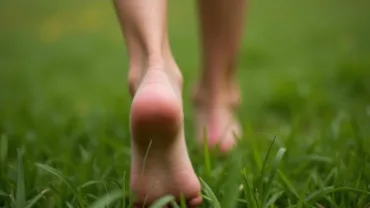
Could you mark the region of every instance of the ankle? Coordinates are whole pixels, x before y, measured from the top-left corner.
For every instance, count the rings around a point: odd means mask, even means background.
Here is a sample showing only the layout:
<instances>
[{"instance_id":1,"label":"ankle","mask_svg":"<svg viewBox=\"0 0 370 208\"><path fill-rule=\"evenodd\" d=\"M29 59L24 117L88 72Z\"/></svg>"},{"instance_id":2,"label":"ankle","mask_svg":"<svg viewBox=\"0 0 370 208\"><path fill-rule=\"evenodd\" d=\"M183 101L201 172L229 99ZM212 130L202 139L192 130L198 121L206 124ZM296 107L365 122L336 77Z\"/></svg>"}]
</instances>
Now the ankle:
<instances>
[{"instance_id":1,"label":"ankle","mask_svg":"<svg viewBox=\"0 0 370 208\"><path fill-rule=\"evenodd\" d=\"M128 82L129 94L130 92L131 96L135 96L134 95L141 81L142 77L142 67L140 66L141 67L134 66L130 66L128 76Z\"/></svg>"},{"instance_id":2,"label":"ankle","mask_svg":"<svg viewBox=\"0 0 370 208\"><path fill-rule=\"evenodd\" d=\"M145 58L147 66L145 68L142 63L138 62L131 62L129 67L128 80L128 85L129 91L132 97L134 96L141 82L143 77L148 69L163 69L164 67L163 61L162 57L154 54L155 55L150 55Z\"/></svg>"},{"instance_id":3,"label":"ankle","mask_svg":"<svg viewBox=\"0 0 370 208\"><path fill-rule=\"evenodd\" d=\"M162 55L154 54L149 54L146 59L147 61L147 67L150 68L154 67L155 68L163 68L165 64L165 61Z\"/></svg>"},{"instance_id":4,"label":"ankle","mask_svg":"<svg viewBox=\"0 0 370 208\"><path fill-rule=\"evenodd\" d=\"M170 80L172 84L173 84L177 87L178 87L182 88L183 82L183 77L181 72L178 66L172 56L166 56L163 58L159 58L157 57L152 59L148 58L148 63L147 70L162 70L166 73Z\"/></svg>"},{"instance_id":5,"label":"ankle","mask_svg":"<svg viewBox=\"0 0 370 208\"><path fill-rule=\"evenodd\" d=\"M196 87L194 92L193 93L193 102L195 106L211 108L217 106L228 106L233 107L238 106L240 98L240 94L237 85L234 83L226 83L222 84L220 83L217 85L208 85L200 84Z\"/></svg>"}]
</instances>

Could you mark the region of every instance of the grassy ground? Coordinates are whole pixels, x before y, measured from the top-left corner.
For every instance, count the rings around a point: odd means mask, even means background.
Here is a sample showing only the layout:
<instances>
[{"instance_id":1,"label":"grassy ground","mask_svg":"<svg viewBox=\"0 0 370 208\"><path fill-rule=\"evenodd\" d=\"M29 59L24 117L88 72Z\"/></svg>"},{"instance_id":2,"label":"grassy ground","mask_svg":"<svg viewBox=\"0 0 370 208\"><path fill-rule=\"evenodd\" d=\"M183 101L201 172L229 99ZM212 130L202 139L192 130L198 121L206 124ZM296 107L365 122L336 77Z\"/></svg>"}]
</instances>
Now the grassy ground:
<instances>
[{"instance_id":1,"label":"grassy ground","mask_svg":"<svg viewBox=\"0 0 370 208\"><path fill-rule=\"evenodd\" d=\"M247 17L246 38L242 45L238 75L243 91L243 103L238 114L244 126L245 134L238 148L228 157L220 157L214 152L203 151L195 145L191 104L185 99L185 115L187 141L192 161L197 174L203 181L204 207L357 207L362 208L370 206L370 24L369 1L363 0L261 1L253 0ZM0 1L0 140L0 207L73 207L104 207L104 203L110 203L113 208L129 206L128 178L130 157L128 123L130 99L126 89L127 55L112 5L110 1L34 1ZM187 99L198 68L198 55L196 15L193 3L186 1L170 1L170 33L174 51L185 78L185 97Z\"/></svg>"}]
</instances>

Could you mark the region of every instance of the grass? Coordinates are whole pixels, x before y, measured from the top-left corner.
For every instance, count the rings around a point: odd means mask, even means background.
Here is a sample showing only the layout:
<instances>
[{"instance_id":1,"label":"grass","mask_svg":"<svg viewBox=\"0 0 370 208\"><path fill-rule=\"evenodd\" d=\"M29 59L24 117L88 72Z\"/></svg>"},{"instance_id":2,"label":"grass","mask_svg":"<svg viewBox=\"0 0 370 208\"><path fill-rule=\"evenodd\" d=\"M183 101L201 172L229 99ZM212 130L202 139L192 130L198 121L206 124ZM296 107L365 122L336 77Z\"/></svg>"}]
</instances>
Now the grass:
<instances>
[{"instance_id":1,"label":"grass","mask_svg":"<svg viewBox=\"0 0 370 208\"><path fill-rule=\"evenodd\" d=\"M370 206L370 54L369 1L324 0L302 1L287 0L283 1L251 1L246 24L246 35L242 45L237 77L241 85L243 103L238 113L244 128L244 134L237 149L227 157L219 157L217 152L199 149L195 144L191 105L188 101L191 87L199 64L197 40L196 13L192 2L182 1L170 1L169 12L170 37L174 53L185 77L185 120L188 148L196 173L202 180L203 207L336 207L343 208L354 207L365 208ZM127 56L120 31L111 2L99 1L80 2L64 1L59 3L37 0L31 2L1 1L0 6L0 130L0 207L131 207L133 195L129 190L130 155L128 121L130 98L126 90ZM172 196L164 196L154 207L158 207L173 200ZM185 207L183 202L178 207Z\"/></svg>"}]
</instances>

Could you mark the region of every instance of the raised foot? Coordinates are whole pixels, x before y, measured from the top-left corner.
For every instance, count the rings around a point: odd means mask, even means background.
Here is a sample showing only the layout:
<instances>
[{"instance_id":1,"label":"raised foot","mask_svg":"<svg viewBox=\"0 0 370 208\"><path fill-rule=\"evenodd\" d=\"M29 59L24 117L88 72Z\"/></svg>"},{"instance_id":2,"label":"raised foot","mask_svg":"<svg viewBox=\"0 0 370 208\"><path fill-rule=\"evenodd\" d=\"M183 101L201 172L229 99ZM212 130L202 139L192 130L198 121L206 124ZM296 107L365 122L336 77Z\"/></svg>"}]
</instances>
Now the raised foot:
<instances>
[{"instance_id":1,"label":"raised foot","mask_svg":"<svg viewBox=\"0 0 370 208\"><path fill-rule=\"evenodd\" d=\"M170 82L166 73L160 69L149 69L144 78L135 95L131 108L130 125L131 123L132 145L131 170L131 189L136 195L136 206L142 207L148 206L156 200L163 196L170 194L175 196L178 201L182 195L185 198L189 207L195 207L201 204L202 200L200 196L200 184L194 172L187 152L183 130L183 119L181 95L181 89Z\"/></svg>"},{"instance_id":2,"label":"raised foot","mask_svg":"<svg viewBox=\"0 0 370 208\"><path fill-rule=\"evenodd\" d=\"M195 93L194 98L195 110L195 114L197 134L198 141L202 146L206 135L207 145L211 148L218 146L223 153L228 152L234 148L235 146L242 133L241 128L237 120L234 115L235 108L237 107L239 100L239 93L234 89L227 93L222 96L214 96L218 98L210 98L208 93Z\"/></svg>"}]
</instances>

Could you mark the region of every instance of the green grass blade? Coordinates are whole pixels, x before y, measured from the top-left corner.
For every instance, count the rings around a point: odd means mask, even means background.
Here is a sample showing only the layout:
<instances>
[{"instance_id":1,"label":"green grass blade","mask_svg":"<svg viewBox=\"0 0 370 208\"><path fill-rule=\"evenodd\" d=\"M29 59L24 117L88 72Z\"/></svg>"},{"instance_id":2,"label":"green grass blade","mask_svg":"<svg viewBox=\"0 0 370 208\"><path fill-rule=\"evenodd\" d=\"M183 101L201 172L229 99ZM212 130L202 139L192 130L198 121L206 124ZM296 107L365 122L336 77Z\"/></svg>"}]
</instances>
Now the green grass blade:
<instances>
[{"instance_id":1,"label":"green grass blade","mask_svg":"<svg viewBox=\"0 0 370 208\"><path fill-rule=\"evenodd\" d=\"M329 164L333 163L333 160L331 158L318 155L310 155L305 157L304 158L304 159L309 161L312 162L320 162Z\"/></svg>"},{"instance_id":2,"label":"green grass blade","mask_svg":"<svg viewBox=\"0 0 370 208\"><path fill-rule=\"evenodd\" d=\"M128 194L126 194L126 171L124 171L123 173L123 177L122 184L123 182L122 187L122 193L123 197L122 202L122 208L126 208L126 196L128 196Z\"/></svg>"},{"instance_id":3,"label":"green grass blade","mask_svg":"<svg viewBox=\"0 0 370 208\"><path fill-rule=\"evenodd\" d=\"M203 199L208 201L212 201L210 197L209 199L209 197L204 195L203 193L202 195L201 195Z\"/></svg>"},{"instance_id":4,"label":"green grass blade","mask_svg":"<svg viewBox=\"0 0 370 208\"><path fill-rule=\"evenodd\" d=\"M0 163L4 163L6 159L8 151L8 140L6 136L4 135L1 136L0 145Z\"/></svg>"},{"instance_id":5,"label":"green grass blade","mask_svg":"<svg viewBox=\"0 0 370 208\"><path fill-rule=\"evenodd\" d=\"M113 182L114 184L118 186L119 189L122 189L122 187L118 180L117 180L113 178L106 178L106 181L103 181L102 181L105 187L106 187L106 182L107 181Z\"/></svg>"},{"instance_id":6,"label":"green grass blade","mask_svg":"<svg viewBox=\"0 0 370 208\"><path fill-rule=\"evenodd\" d=\"M104 184L104 181L100 181L94 180L93 181L89 181L85 183L78 187L80 189L82 189L89 186L97 184Z\"/></svg>"},{"instance_id":7,"label":"green grass blade","mask_svg":"<svg viewBox=\"0 0 370 208\"><path fill-rule=\"evenodd\" d=\"M296 189L292 183L281 170L277 170L279 171L277 172L280 178L289 191L290 192L297 198L295 199L299 199L300 197L297 190Z\"/></svg>"},{"instance_id":8,"label":"green grass blade","mask_svg":"<svg viewBox=\"0 0 370 208\"><path fill-rule=\"evenodd\" d=\"M85 195L85 196L90 198L94 200L95 201L100 197L95 196L94 194L88 193L86 194Z\"/></svg>"},{"instance_id":9,"label":"green grass blade","mask_svg":"<svg viewBox=\"0 0 370 208\"><path fill-rule=\"evenodd\" d=\"M172 208L180 208L179 205L174 201L176 200L174 200L170 202Z\"/></svg>"},{"instance_id":10,"label":"green grass blade","mask_svg":"<svg viewBox=\"0 0 370 208\"><path fill-rule=\"evenodd\" d=\"M352 192L360 194L362 194L370 196L370 192L369 192L359 189L348 187L342 187L336 188L332 187L328 187L321 190L315 192L310 195L306 198L306 202L310 204L312 204L324 196L330 193L339 192Z\"/></svg>"},{"instance_id":11,"label":"green grass blade","mask_svg":"<svg viewBox=\"0 0 370 208\"><path fill-rule=\"evenodd\" d=\"M202 185L204 191L207 197L208 196L210 199L210 201L213 207L214 208L221 208L220 204L216 196L212 190L205 181L201 178L199 178Z\"/></svg>"},{"instance_id":12,"label":"green grass blade","mask_svg":"<svg viewBox=\"0 0 370 208\"><path fill-rule=\"evenodd\" d=\"M248 204L248 201L243 199L236 199L237 202L242 203L246 205Z\"/></svg>"},{"instance_id":13,"label":"green grass blade","mask_svg":"<svg viewBox=\"0 0 370 208\"><path fill-rule=\"evenodd\" d=\"M263 203L265 204L267 203L267 199L269 191L269 187L270 188L275 176L279 166L280 162L286 151L286 149L285 148L281 148L277 151L279 152L276 154L271 173L270 173L266 188L266 193L264 194L264 198Z\"/></svg>"},{"instance_id":14,"label":"green grass blade","mask_svg":"<svg viewBox=\"0 0 370 208\"><path fill-rule=\"evenodd\" d=\"M301 193L298 203L297 207L300 208L304 207L305 205L306 207L305 195L309 188L309 186L311 183L312 178L311 175L307 178L307 179L305 183L305 186L302 192Z\"/></svg>"},{"instance_id":15,"label":"green grass blade","mask_svg":"<svg viewBox=\"0 0 370 208\"><path fill-rule=\"evenodd\" d=\"M154 202L150 207L151 208L160 208L164 207L169 204L175 200L175 197L171 195L167 195L165 196L164 196Z\"/></svg>"},{"instance_id":16,"label":"green grass blade","mask_svg":"<svg viewBox=\"0 0 370 208\"><path fill-rule=\"evenodd\" d=\"M186 208L187 207L186 204L186 200L184 195L182 193L180 196L180 207L182 208Z\"/></svg>"},{"instance_id":17,"label":"green grass blade","mask_svg":"<svg viewBox=\"0 0 370 208\"><path fill-rule=\"evenodd\" d=\"M240 172L242 164L241 165L242 157L240 152L235 152L230 158L231 163L228 172L227 178L225 182L224 195L221 202L221 207L228 207L232 208L233 207L237 204L237 200L240 193L239 189L241 176Z\"/></svg>"},{"instance_id":18,"label":"green grass blade","mask_svg":"<svg viewBox=\"0 0 370 208\"><path fill-rule=\"evenodd\" d=\"M25 185L24 176L24 169L22 159L22 155L21 150L18 149L17 154L18 155L17 162L17 184L16 203L16 208L24 208L26 205Z\"/></svg>"},{"instance_id":19,"label":"green grass blade","mask_svg":"<svg viewBox=\"0 0 370 208\"><path fill-rule=\"evenodd\" d=\"M68 202L66 202L66 206L69 208L73 208L73 206Z\"/></svg>"},{"instance_id":20,"label":"green grass blade","mask_svg":"<svg viewBox=\"0 0 370 208\"><path fill-rule=\"evenodd\" d=\"M265 176L265 170L267 162L268 159L271 152L273 146L276 140L276 136L275 136L269 147L263 162L261 171L260 182L260 187L259 185L260 190L259 190L261 194L262 198L264 195L264 194L268 194L266 193L264 193L263 185L263 181Z\"/></svg>"},{"instance_id":21,"label":"green grass blade","mask_svg":"<svg viewBox=\"0 0 370 208\"><path fill-rule=\"evenodd\" d=\"M204 140L203 144L204 152L203 150L204 154L204 162L206 170L206 174L209 178L211 175L211 169L212 171L211 165L210 152L209 154L208 140L206 128L204 128L203 133Z\"/></svg>"},{"instance_id":22,"label":"green grass blade","mask_svg":"<svg viewBox=\"0 0 370 208\"><path fill-rule=\"evenodd\" d=\"M27 205L25 208L30 208L34 205L35 205L38 200L41 199L42 196L50 190L46 189L44 190L39 194L32 199Z\"/></svg>"},{"instance_id":23,"label":"green grass blade","mask_svg":"<svg viewBox=\"0 0 370 208\"><path fill-rule=\"evenodd\" d=\"M323 184L324 186L328 184L332 178L334 181L335 181L338 175L338 168L336 167L334 167L330 172L325 180Z\"/></svg>"},{"instance_id":24,"label":"green grass blade","mask_svg":"<svg viewBox=\"0 0 370 208\"><path fill-rule=\"evenodd\" d=\"M120 190L115 190L103 196L95 201L89 208L104 208L106 207L115 201L121 198L122 196L122 191Z\"/></svg>"},{"instance_id":25,"label":"green grass blade","mask_svg":"<svg viewBox=\"0 0 370 208\"><path fill-rule=\"evenodd\" d=\"M275 193L274 193L265 205L264 208L267 208L273 205L276 201L276 200L280 198L280 196L285 192L283 191L279 191Z\"/></svg>"},{"instance_id":26,"label":"green grass blade","mask_svg":"<svg viewBox=\"0 0 370 208\"><path fill-rule=\"evenodd\" d=\"M325 199L330 203L330 207L334 208L338 208L338 206L333 199L328 196L325 196Z\"/></svg>"},{"instance_id":27,"label":"green grass blade","mask_svg":"<svg viewBox=\"0 0 370 208\"><path fill-rule=\"evenodd\" d=\"M35 163L37 167L47 172L48 172L57 177L65 183L70 190L71 190L76 194L77 194L75 189L74 189L69 181L57 170L47 165L41 164L39 163Z\"/></svg>"},{"instance_id":28,"label":"green grass blade","mask_svg":"<svg viewBox=\"0 0 370 208\"><path fill-rule=\"evenodd\" d=\"M260 159L260 154L259 147L254 143L256 142L251 141L250 144L251 149L253 158L258 170L262 170L263 163L261 157Z\"/></svg>"},{"instance_id":29,"label":"green grass blade","mask_svg":"<svg viewBox=\"0 0 370 208\"><path fill-rule=\"evenodd\" d=\"M363 169L363 168L362 166L359 172L358 177L358 179L357 177L355 188L358 188L360 186L362 177Z\"/></svg>"},{"instance_id":30,"label":"green grass blade","mask_svg":"<svg viewBox=\"0 0 370 208\"><path fill-rule=\"evenodd\" d=\"M323 182L321 178L318 174L317 171L311 171L310 176L312 180L312 182L311 180L312 184L317 186L321 188L323 188L322 183L323 185Z\"/></svg>"},{"instance_id":31,"label":"green grass blade","mask_svg":"<svg viewBox=\"0 0 370 208\"><path fill-rule=\"evenodd\" d=\"M0 196L8 197L9 195L5 192L1 190L0 191Z\"/></svg>"},{"instance_id":32,"label":"green grass blade","mask_svg":"<svg viewBox=\"0 0 370 208\"><path fill-rule=\"evenodd\" d=\"M247 175L247 173L245 167L242 171L243 179L244 177L243 183L244 193L247 198L248 203L248 207L255 208L259 207L258 206L258 201L248 180Z\"/></svg>"},{"instance_id":33,"label":"green grass blade","mask_svg":"<svg viewBox=\"0 0 370 208\"><path fill-rule=\"evenodd\" d=\"M10 200L12 205L11 207L16 207L16 201L13 195L9 195Z\"/></svg>"},{"instance_id":34,"label":"green grass blade","mask_svg":"<svg viewBox=\"0 0 370 208\"><path fill-rule=\"evenodd\" d=\"M131 207L129 208L133 207L134 201L136 200L136 196L135 193L130 192L129 199L129 206L127 207Z\"/></svg>"}]
</instances>

